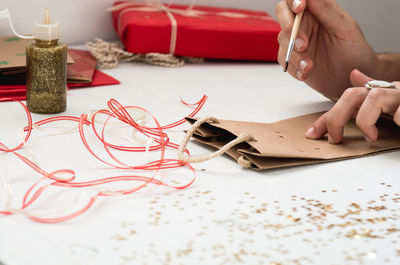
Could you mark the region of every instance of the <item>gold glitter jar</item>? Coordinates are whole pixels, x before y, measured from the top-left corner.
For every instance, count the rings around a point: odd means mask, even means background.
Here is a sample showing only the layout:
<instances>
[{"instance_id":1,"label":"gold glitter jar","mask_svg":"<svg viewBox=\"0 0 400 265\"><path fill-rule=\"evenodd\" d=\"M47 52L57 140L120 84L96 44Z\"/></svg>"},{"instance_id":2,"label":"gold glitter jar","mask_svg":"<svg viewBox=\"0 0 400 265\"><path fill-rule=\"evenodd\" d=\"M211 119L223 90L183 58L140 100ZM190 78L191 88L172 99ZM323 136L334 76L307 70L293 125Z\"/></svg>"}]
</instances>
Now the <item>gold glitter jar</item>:
<instances>
[{"instance_id":1,"label":"gold glitter jar","mask_svg":"<svg viewBox=\"0 0 400 265\"><path fill-rule=\"evenodd\" d=\"M32 112L47 114L63 112L66 108L67 69L67 46L59 41L59 24L55 22L50 22L48 10L46 8L46 13L44 21L35 24L34 37L35 41L27 45L26 53L27 65L27 92L26 96L28 109Z\"/></svg>"}]
</instances>

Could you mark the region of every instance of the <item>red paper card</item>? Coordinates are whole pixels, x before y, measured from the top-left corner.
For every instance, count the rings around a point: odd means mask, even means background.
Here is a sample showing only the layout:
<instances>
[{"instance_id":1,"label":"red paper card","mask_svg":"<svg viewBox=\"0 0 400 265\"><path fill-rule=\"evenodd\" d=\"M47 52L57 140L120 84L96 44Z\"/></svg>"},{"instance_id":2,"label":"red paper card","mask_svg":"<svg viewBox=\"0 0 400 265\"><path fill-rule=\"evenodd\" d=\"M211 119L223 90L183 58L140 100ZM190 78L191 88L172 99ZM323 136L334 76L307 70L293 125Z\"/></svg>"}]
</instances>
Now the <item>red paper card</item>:
<instances>
[{"instance_id":1,"label":"red paper card","mask_svg":"<svg viewBox=\"0 0 400 265\"><path fill-rule=\"evenodd\" d=\"M94 73L92 83L84 83L80 84L76 83L67 85L71 89L87 87L99 86L120 84L120 82L114 78L96 69ZM21 100L25 100L26 90L26 85L0 85L0 99L9 98Z\"/></svg>"},{"instance_id":2,"label":"red paper card","mask_svg":"<svg viewBox=\"0 0 400 265\"><path fill-rule=\"evenodd\" d=\"M120 82L116 79L108 75L101 71L96 69L93 75L93 77L92 82L88 83L70 83L69 82L68 87L72 89L76 88L91 87L97 86L112 85L120 84Z\"/></svg>"}]
</instances>

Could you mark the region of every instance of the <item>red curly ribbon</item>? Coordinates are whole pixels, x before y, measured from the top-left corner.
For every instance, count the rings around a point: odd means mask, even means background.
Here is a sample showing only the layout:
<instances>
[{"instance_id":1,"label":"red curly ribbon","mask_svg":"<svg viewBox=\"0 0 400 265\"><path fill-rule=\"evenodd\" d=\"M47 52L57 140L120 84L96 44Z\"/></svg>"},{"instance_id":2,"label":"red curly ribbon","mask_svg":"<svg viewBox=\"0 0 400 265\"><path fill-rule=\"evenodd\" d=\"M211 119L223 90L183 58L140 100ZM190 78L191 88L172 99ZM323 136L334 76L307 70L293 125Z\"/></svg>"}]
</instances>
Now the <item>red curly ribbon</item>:
<instances>
[{"instance_id":1,"label":"red curly ribbon","mask_svg":"<svg viewBox=\"0 0 400 265\"><path fill-rule=\"evenodd\" d=\"M13 148L9 148L4 144L0 142L0 151L13 154L43 177L31 185L24 195L22 201L22 205L20 209L12 210L8 209L0 211L0 215L11 215L17 212L25 213L32 221L47 223L54 223L66 221L76 217L88 211L100 197L109 197L115 195L125 195L134 193L150 184L158 185L176 189L184 189L190 186L194 182L196 175L195 170L191 165L186 162L175 159L171 159L165 158L165 148L179 149L179 145L171 142L165 130L175 127L185 122L184 118L173 123L161 126L157 119L145 109L137 106L123 106L117 101L112 99L107 102L109 109L103 109L95 112L89 121L87 115L83 114L79 117L69 116L59 116L49 118L33 123L31 115L28 109L21 101L3 97L0 101L17 101L24 109L27 116L28 124L24 129L26 133L23 142ZM88 151L99 161L113 168L134 170L153 171L153 176L149 177L137 175L121 175L81 182L77 181L76 172L70 169L62 169L51 172L48 172L32 161L18 152L30 138L33 129L51 123L59 121L68 121L77 122L79 134L83 144ZM110 191L100 191L91 197L87 204L78 210L60 217L46 218L36 216L28 213L27 208L36 202L48 188L52 187L73 188L82 188L93 187L121 181L133 181L143 183L139 186L122 190ZM147 149L142 146L125 146L113 144L105 140L105 131L111 119L116 119L130 126L146 137L151 138L155 144L151 146ZM181 186L173 186L155 178L160 170L177 168L183 166L188 167L193 173L193 178L185 184ZM131 152L160 151L160 159L140 165L129 165L119 160L111 151L118 151ZM97 155L90 146L86 138L84 126L91 128L95 136L103 145L107 154L113 162L109 162ZM156 126L152 127L143 126L136 122L128 112L129 109L137 109L143 111L152 118ZM182 104L196 108L187 116L191 117L198 113L207 100L207 96L204 95L201 100L193 104L186 103L181 99ZM101 134L95 126L96 117L101 114L107 117L101 129ZM50 183L40 186L40 183L48 179ZM184 151L189 155L189 150Z\"/></svg>"}]
</instances>

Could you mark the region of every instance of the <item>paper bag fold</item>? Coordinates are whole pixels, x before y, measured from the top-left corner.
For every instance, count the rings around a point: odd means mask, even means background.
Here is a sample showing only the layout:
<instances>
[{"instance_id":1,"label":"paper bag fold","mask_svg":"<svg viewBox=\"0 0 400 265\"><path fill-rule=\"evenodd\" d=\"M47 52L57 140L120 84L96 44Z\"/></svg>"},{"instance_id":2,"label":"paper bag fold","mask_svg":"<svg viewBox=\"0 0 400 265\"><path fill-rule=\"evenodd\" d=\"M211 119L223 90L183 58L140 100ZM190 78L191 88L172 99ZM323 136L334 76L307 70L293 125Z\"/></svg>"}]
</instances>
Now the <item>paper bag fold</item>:
<instances>
[{"instance_id":1,"label":"paper bag fold","mask_svg":"<svg viewBox=\"0 0 400 265\"><path fill-rule=\"evenodd\" d=\"M385 119L380 119L377 124L379 131L379 139L375 142L371 144L365 141L364 137L353 121L349 122L344 129L344 137L342 143L337 145L329 144L326 138L315 140L306 139L304 135L309 126L323 113L313 113L272 123L263 123L221 120L217 123L205 123L196 130L193 136L195 140L218 149L238 136L243 133L249 133L254 139L237 145L227 151L228 155L237 160L241 157L249 161L252 168L261 170L310 164L339 160L363 156L374 153L392 150L400 147L400 128L393 121ZM197 118L187 118L187 121L193 124Z\"/></svg>"}]
</instances>

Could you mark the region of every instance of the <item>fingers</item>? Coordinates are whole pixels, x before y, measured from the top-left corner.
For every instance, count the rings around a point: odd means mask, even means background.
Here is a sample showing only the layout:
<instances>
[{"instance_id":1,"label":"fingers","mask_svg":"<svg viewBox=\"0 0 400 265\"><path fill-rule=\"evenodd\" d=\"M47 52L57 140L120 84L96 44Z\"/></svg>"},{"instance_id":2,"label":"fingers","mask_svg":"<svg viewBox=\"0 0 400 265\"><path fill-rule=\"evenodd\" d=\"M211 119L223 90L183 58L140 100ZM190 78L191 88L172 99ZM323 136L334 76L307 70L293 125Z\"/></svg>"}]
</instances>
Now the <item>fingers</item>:
<instances>
[{"instance_id":1,"label":"fingers","mask_svg":"<svg viewBox=\"0 0 400 265\"><path fill-rule=\"evenodd\" d=\"M294 50L290 58L289 62L288 73L299 80L302 81L306 80L306 79L313 68L313 62L311 58L304 52L299 52ZM279 48L278 55L278 61L281 66L284 67L286 60L287 47L288 43L288 39L285 38L284 33L281 32L278 37L278 39L281 44Z\"/></svg>"},{"instance_id":2,"label":"fingers","mask_svg":"<svg viewBox=\"0 0 400 265\"><path fill-rule=\"evenodd\" d=\"M301 81L302 81L306 80L313 67L313 62L309 56L305 53L303 53L293 52L289 62L288 73L297 79ZM278 61L283 67L285 64L286 50L281 47L280 48L278 54Z\"/></svg>"},{"instance_id":3,"label":"fingers","mask_svg":"<svg viewBox=\"0 0 400 265\"><path fill-rule=\"evenodd\" d=\"M357 69L354 69L350 74L350 79L352 86L356 87L360 87L364 86L367 82L373 80L373 79L367 76L361 72Z\"/></svg>"},{"instance_id":4,"label":"fingers","mask_svg":"<svg viewBox=\"0 0 400 265\"><path fill-rule=\"evenodd\" d=\"M276 13L277 19L280 25L282 31L291 33L290 32L291 30L294 22L294 18L295 16L291 10L289 8L285 1L280 1L276 6Z\"/></svg>"},{"instance_id":5,"label":"fingers","mask_svg":"<svg viewBox=\"0 0 400 265\"><path fill-rule=\"evenodd\" d=\"M294 14L289 8L285 1L282 1L276 5L276 12L277 18L280 24L281 30L280 35L279 33L278 39L280 46L287 49L294 21ZM299 30L296 41L295 40L295 45L294 49L299 52L302 52L306 50L308 46L308 38L306 34L301 30Z\"/></svg>"},{"instance_id":6,"label":"fingers","mask_svg":"<svg viewBox=\"0 0 400 265\"><path fill-rule=\"evenodd\" d=\"M394 122L399 126L400 126L400 106L399 106L396 111L393 118Z\"/></svg>"},{"instance_id":7,"label":"fingers","mask_svg":"<svg viewBox=\"0 0 400 265\"><path fill-rule=\"evenodd\" d=\"M332 109L327 116L327 121L328 139L330 143L336 144L341 142L343 137L343 131L344 127L352 117L354 112L355 112L359 109L368 93L368 89L361 87L353 87L355 88L350 88L345 91L342 96Z\"/></svg>"},{"instance_id":8,"label":"fingers","mask_svg":"<svg viewBox=\"0 0 400 265\"><path fill-rule=\"evenodd\" d=\"M329 112L328 112L324 114L317 119L306 132L305 137L311 139L317 139L321 138L327 133L326 118Z\"/></svg>"},{"instance_id":9,"label":"fingers","mask_svg":"<svg viewBox=\"0 0 400 265\"><path fill-rule=\"evenodd\" d=\"M368 89L364 87L354 87L346 90L338 101L331 110L326 113L322 117L312 124L312 129L306 132L306 137L312 139L317 139L323 136L328 132L328 139L329 143L335 144L340 143L343 137L343 130L346 123L352 118L354 113L358 111L368 93Z\"/></svg>"},{"instance_id":10,"label":"fingers","mask_svg":"<svg viewBox=\"0 0 400 265\"><path fill-rule=\"evenodd\" d=\"M310 58L305 52L308 46L308 38L304 32L300 30L296 39L294 49L290 58L289 66L288 71L291 75L299 80L303 81L307 78L309 73L313 67L313 62ZM278 36L278 41L280 45L278 56L278 61L283 67L286 62L286 56L290 38L291 33L294 21L294 14L288 5L287 1L281 1L276 7L276 12L278 20L282 29ZM300 0L301 4L305 6L305 0Z\"/></svg>"},{"instance_id":11,"label":"fingers","mask_svg":"<svg viewBox=\"0 0 400 265\"><path fill-rule=\"evenodd\" d=\"M292 11L293 12L297 14L304 10L306 6L306 1L304 0L286 0L287 5L289 6Z\"/></svg>"},{"instance_id":12,"label":"fingers","mask_svg":"<svg viewBox=\"0 0 400 265\"><path fill-rule=\"evenodd\" d=\"M360 108L359 112L356 119L356 123L364 135L367 141L372 142L376 141L378 138L378 130L375 125L381 114L382 113L392 114L396 115L397 112L400 105L400 91L397 89L390 89L376 88L371 90ZM396 124L399 120L398 116L398 113L395 119Z\"/></svg>"},{"instance_id":13,"label":"fingers","mask_svg":"<svg viewBox=\"0 0 400 265\"><path fill-rule=\"evenodd\" d=\"M375 124L382 113L392 114L394 122L400 126L400 89L391 89L377 88L370 90L364 87L354 87L346 90L332 109L323 115L313 123L306 133L306 137L310 139L319 139L328 133L328 142L335 144L340 143L343 137L343 129L346 123L356 114L356 123L359 128L368 142L375 142L378 138L378 130Z\"/></svg>"}]
</instances>

